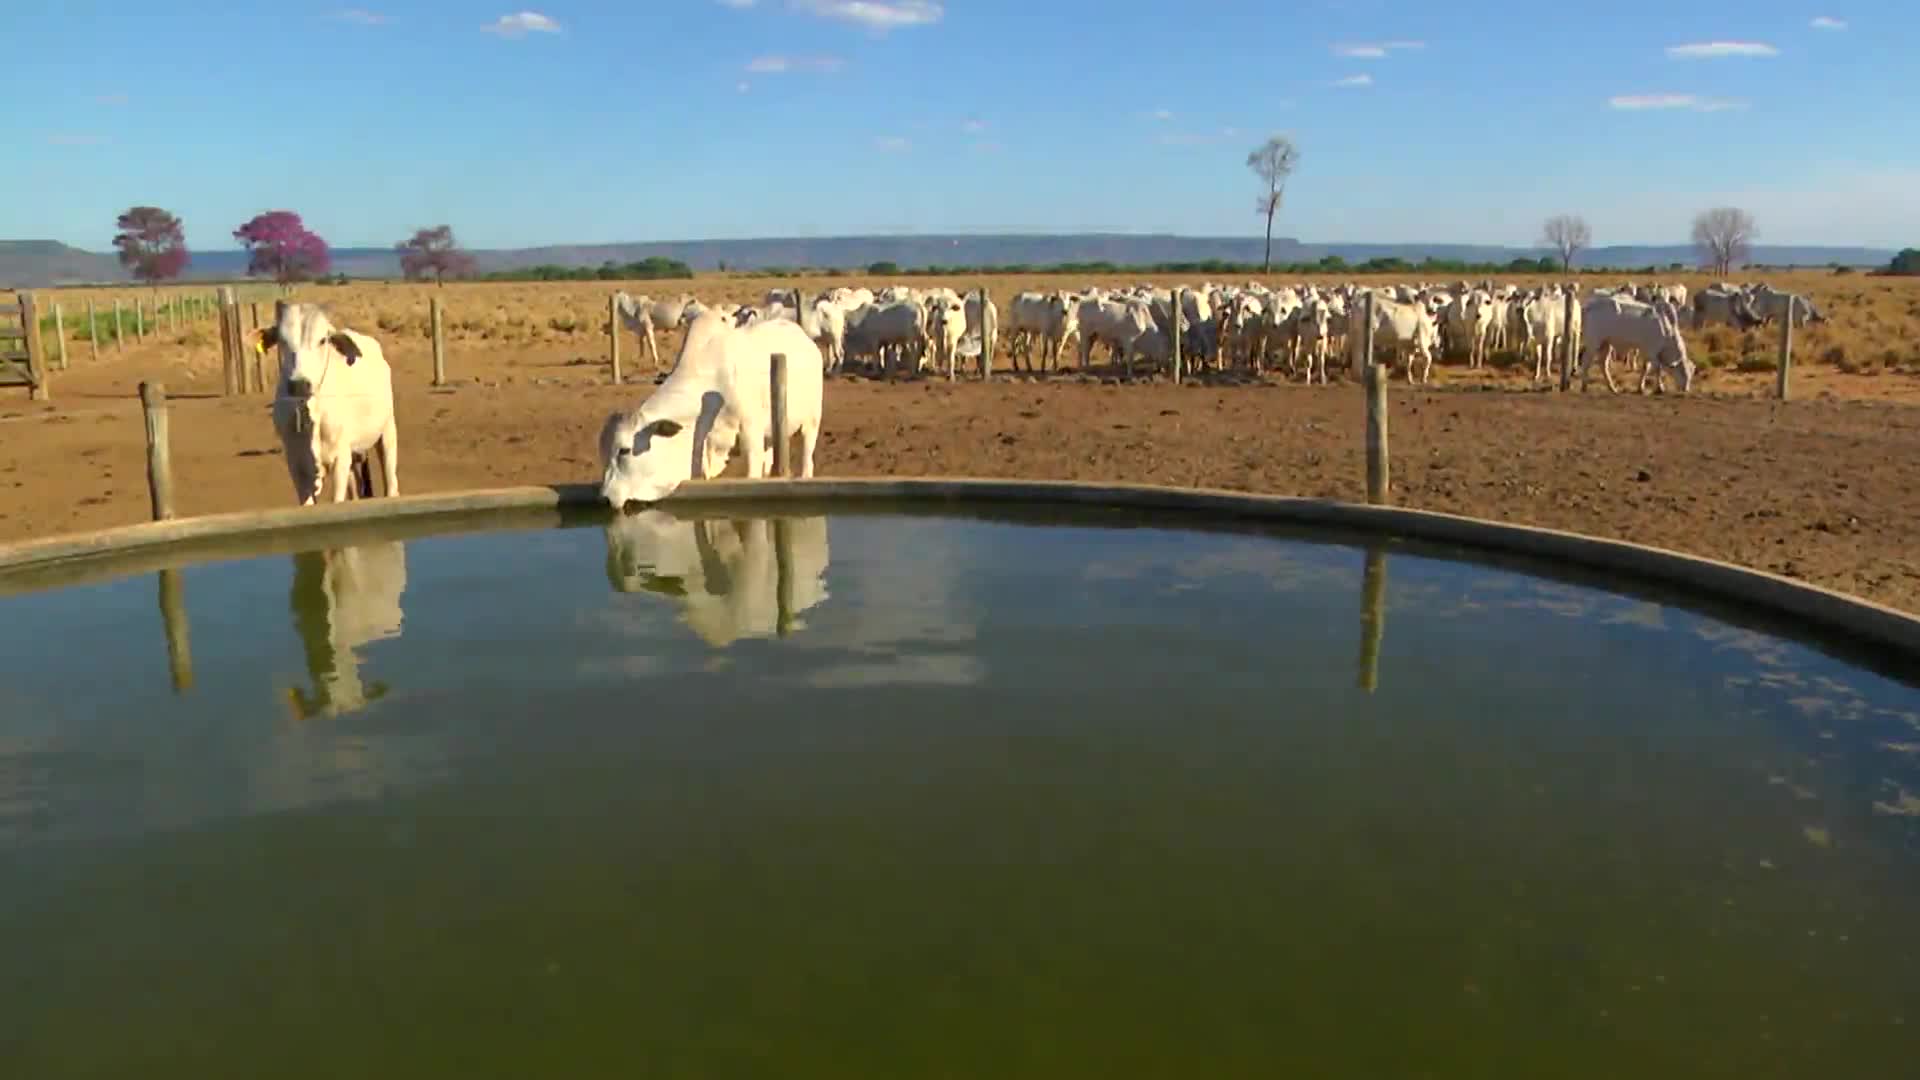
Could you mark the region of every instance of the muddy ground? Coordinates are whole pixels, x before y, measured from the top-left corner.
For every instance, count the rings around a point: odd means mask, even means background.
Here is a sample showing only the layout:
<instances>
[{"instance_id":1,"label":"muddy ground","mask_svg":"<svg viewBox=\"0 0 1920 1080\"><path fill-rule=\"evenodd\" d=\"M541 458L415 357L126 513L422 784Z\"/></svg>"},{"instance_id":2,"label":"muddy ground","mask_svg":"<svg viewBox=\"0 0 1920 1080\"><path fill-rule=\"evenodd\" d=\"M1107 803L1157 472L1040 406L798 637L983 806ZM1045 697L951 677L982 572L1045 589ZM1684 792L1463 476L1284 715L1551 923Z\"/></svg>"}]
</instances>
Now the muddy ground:
<instances>
[{"instance_id":1,"label":"muddy ground","mask_svg":"<svg viewBox=\"0 0 1920 1080\"><path fill-rule=\"evenodd\" d=\"M1911 380L1812 370L1796 384L1805 397L1783 406L1758 396L1765 379L1722 378L1709 394L1688 398L1532 393L1520 379L1492 380L1451 369L1435 389L1393 388L1391 427L1395 496L1405 505L1625 538L1743 563L1920 612L1920 483L1920 411L1898 400L1912 396ZM830 380L818 467L826 476L931 475L1134 481L1349 499L1362 497L1362 393L1347 386L1114 384L1070 378L1046 383ZM172 399L172 454L183 515L287 504L292 496L263 397L222 398L217 373L151 343L58 373L51 405L29 404L21 390L0 395L0 542L135 523L149 514L137 383L165 379ZM409 343L391 351L401 423L401 484L407 493L592 480L595 434L608 411L637 402L652 387L649 371L616 388L597 359L571 349L466 351L452 358L453 386L433 390L426 349Z\"/></svg>"}]
</instances>

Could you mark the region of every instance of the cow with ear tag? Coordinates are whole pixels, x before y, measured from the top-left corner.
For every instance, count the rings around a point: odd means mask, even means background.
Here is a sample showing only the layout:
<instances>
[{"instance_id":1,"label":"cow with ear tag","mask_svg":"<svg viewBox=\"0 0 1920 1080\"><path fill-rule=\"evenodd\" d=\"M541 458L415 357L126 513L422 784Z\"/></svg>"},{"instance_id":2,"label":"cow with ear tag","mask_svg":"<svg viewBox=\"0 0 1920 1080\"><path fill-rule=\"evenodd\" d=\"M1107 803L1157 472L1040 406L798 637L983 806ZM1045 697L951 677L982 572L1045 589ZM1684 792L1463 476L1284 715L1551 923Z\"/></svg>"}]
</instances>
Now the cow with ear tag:
<instances>
[{"instance_id":1,"label":"cow with ear tag","mask_svg":"<svg viewBox=\"0 0 1920 1080\"><path fill-rule=\"evenodd\" d=\"M768 476L773 440L801 437L801 451L795 459L800 477L810 477L821 423L823 360L819 346L795 323L781 318L736 326L720 312L706 312L692 321L669 377L635 410L610 414L600 432L598 451L602 472L601 493L616 509L663 500L688 479L718 477L736 448L745 458L748 478ZM787 431L771 431L771 357L778 352L786 356Z\"/></svg>"},{"instance_id":2,"label":"cow with ear tag","mask_svg":"<svg viewBox=\"0 0 1920 1080\"><path fill-rule=\"evenodd\" d=\"M386 495L398 495L396 426L390 369L377 340L353 330L337 327L317 304L277 302L275 325L254 332L254 345L257 351L278 347L280 362L273 411L273 425L283 444L287 467L300 505L313 505L325 491L330 502L347 500L355 456L379 452Z\"/></svg>"}]
</instances>

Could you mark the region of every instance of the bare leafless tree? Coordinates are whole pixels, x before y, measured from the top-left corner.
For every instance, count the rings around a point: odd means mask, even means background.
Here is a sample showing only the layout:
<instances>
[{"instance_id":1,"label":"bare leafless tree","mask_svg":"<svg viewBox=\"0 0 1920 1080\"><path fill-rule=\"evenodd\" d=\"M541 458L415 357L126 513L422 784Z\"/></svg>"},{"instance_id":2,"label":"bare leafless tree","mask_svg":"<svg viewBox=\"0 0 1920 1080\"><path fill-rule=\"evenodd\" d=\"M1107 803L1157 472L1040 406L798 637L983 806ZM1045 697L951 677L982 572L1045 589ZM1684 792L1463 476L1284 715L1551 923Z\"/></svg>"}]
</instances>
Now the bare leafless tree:
<instances>
[{"instance_id":1,"label":"bare leafless tree","mask_svg":"<svg viewBox=\"0 0 1920 1080\"><path fill-rule=\"evenodd\" d=\"M1583 218L1576 215L1562 214L1547 219L1543 226L1542 237L1543 243L1557 253L1562 265L1563 272L1570 272L1572 262L1577 253L1588 248L1592 239L1590 228Z\"/></svg>"},{"instance_id":2,"label":"bare leafless tree","mask_svg":"<svg viewBox=\"0 0 1920 1080\"><path fill-rule=\"evenodd\" d=\"M1265 216L1266 240L1263 258L1263 273L1271 270L1271 244L1274 218L1283 201L1285 187L1299 160L1299 150L1289 138L1275 135L1248 155L1246 164L1261 179L1262 191L1256 202L1256 212Z\"/></svg>"},{"instance_id":3,"label":"bare leafless tree","mask_svg":"<svg viewBox=\"0 0 1920 1080\"><path fill-rule=\"evenodd\" d=\"M1727 276L1736 262L1746 262L1750 257L1752 241L1757 234L1757 225L1752 215L1745 210L1733 207L1719 207L1700 212L1694 219L1692 229L1692 242L1698 250L1701 264L1720 276Z\"/></svg>"}]
</instances>

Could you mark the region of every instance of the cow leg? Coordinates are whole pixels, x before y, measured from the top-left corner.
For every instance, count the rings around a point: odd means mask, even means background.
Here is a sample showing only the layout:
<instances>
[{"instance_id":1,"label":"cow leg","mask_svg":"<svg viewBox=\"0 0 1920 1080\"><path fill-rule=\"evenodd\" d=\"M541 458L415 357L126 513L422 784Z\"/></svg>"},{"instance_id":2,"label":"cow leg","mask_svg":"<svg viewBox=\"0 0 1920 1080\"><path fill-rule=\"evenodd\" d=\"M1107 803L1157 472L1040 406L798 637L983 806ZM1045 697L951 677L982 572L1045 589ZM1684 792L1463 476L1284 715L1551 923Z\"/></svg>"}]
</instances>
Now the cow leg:
<instances>
[{"instance_id":1,"label":"cow leg","mask_svg":"<svg viewBox=\"0 0 1920 1080\"><path fill-rule=\"evenodd\" d=\"M812 478L815 474L815 454L819 433L819 423L805 424L800 431L801 449L798 461L798 476L802 478Z\"/></svg>"},{"instance_id":2,"label":"cow leg","mask_svg":"<svg viewBox=\"0 0 1920 1080\"><path fill-rule=\"evenodd\" d=\"M644 333L648 356L653 370L658 371L661 367L655 337L652 327L648 326Z\"/></svg>"},{"instance_id":3,"label":"cow leg","mask_svg":"<svg viewBox=\"0 0 1920 1080\"><path fill-rule=\"evenodd\" d=\"M334 460L327 465L327 484L329 501L336 503L347 501L348 488L353 478L352 450L343 443L341 448L336 454Z\"/></svg>"},{"instance_id":4,"label":"cow leg","mask_svg":"<svg viewBox=\"0 0 1920 1080\"><path fill-rule=\"evenodd\" d=\"M767 429L753 430L743 425L740 436L745 445L746 473L747 478L767 478L770 474L770 438Z\"/></svg>"},{"instance_id":5,"label":"cow leg","mask_svg":"<svg viewBox=\"0 0 1920 1080\"><path fill-rule=\"evenodd\" d=\"M394 497L400 494L397 464L397 421L391 418L377 444L380 454L384 486L384 492L387 497Z\"/></svg>"}]
</instances>

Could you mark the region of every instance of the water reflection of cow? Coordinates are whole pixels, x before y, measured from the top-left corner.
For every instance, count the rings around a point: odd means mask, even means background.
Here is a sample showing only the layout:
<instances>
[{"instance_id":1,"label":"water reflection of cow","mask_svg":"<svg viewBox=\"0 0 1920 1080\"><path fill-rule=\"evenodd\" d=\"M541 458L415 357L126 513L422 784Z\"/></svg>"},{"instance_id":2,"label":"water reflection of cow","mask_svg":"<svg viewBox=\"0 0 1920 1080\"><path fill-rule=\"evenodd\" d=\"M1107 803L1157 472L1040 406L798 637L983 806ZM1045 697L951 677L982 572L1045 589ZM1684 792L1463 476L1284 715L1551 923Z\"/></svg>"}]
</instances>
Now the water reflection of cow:
<instances>
[{"instance_id":1,"label":"water reflection of cow","mask_svg":"<svg viewBox=\"0 0 1920 1080\"><path fill-rule=\"evenodd\" d=\"M607 576L614 590L624 593L649 592L673 598L689 627L711 646L722 647L740 638L782 635L804 626L799 616L828 597L825 576L829 561L827 520L824 516L771 519L683 519L663 510L649 510L617 517L607 528Z\"/></svg>"},{"instance_id":2,"label":"water reflection of cow","mask_svg":"<svg viewBox=\"0 0 1920 1080\"><path fill-rule=\"evenodd\" d=\"M299 718L354 712L387 694L385 683L362 684L356 650L374 641L397 637L402 627L401 597L406 583L405 547L401 542L385 542L294 554L290 603L295 629L302 643L313 690L292 689L287 693Z\"/></svg>"}]
</instances>

